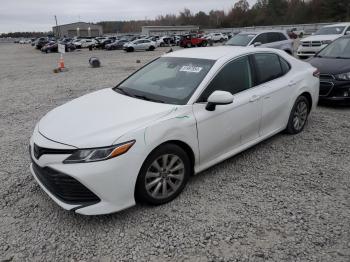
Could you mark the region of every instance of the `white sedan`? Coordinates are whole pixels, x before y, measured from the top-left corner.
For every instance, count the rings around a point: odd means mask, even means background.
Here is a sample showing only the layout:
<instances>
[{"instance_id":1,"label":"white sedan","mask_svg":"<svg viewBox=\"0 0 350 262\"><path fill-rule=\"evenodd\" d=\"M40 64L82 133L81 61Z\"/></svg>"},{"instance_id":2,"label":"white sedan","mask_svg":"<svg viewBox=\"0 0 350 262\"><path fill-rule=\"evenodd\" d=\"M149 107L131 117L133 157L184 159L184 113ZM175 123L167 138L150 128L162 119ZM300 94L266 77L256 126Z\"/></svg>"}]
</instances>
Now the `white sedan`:
<instances>
[{"instance_id":1,"label":"white sedan","mask_svg":"<svg viewBox=\"0 0 350 262\"><path fill-rule=\"evenodd\" d=\"M44 191L59 205L65 209L86 215L93 215L111 213L133 206L138 201L154 205L163 204L172 200L180 194L191 175L196 174L284 130L291 134L297 134L303 130L310 112L317 106L319 91L319 73L314 67L296 59L282 51L273 49L234 47L225 46L196 49L188 49L166 54L147 65L113 88L104 89L81 97L59 107L46 114L36 126L30 141L31 172Z\"/></svg>"},{"instance_id":2,"label":"white sedan","mask_svg":"<svg viewBox=\"0 0 350 262\"><path fill-rule=\"evenodd\" d=\"M148 39L138 39L131 42L126 43L123 47L124 50L128 52L131 52L140 50L153 51L156 49L157 43Z\"/></svg>"}]
</instances>

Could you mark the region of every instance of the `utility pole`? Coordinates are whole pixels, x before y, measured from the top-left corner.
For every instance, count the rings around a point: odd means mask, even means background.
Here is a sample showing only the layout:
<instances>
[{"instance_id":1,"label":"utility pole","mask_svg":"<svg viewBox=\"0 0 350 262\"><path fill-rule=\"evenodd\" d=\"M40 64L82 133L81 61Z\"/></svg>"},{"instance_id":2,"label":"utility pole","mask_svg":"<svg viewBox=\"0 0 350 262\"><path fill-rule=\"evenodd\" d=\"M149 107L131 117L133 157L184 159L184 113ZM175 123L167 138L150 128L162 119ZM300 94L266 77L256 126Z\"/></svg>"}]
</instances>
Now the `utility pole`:
<instances>
[{"instance_id":1,"label":"utility pole","mask_svg":"<svg viewBox=\"0 0 350 262\"><path fill-rule=\"evenodd\" d=\"M59 26L58 25L57 16L56 15L54 16L55 20L56 28L59 39L61 36L61 32L59 31L61 31Z\"/></svg>"}]
</instances>

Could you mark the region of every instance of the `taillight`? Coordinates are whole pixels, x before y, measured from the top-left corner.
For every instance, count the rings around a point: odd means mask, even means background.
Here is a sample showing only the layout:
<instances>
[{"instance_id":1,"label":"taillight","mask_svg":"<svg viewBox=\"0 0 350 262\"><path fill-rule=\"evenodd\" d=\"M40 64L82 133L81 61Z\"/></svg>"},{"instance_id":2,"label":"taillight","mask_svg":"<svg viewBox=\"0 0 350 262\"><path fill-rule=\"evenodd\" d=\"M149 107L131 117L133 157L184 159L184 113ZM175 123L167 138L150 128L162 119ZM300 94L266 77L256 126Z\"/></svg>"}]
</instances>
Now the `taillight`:
<instances>
[{"instance_id":1,"label":"taillight","mask_svg":"<svg viewBox=\"0 0 350 262\"><path fill-rule=\"evenodd\" d=\"M313 72L313 76L319 78L320 78L320 73L319 69L317 69Z\"/></svg>"}]
</instances>

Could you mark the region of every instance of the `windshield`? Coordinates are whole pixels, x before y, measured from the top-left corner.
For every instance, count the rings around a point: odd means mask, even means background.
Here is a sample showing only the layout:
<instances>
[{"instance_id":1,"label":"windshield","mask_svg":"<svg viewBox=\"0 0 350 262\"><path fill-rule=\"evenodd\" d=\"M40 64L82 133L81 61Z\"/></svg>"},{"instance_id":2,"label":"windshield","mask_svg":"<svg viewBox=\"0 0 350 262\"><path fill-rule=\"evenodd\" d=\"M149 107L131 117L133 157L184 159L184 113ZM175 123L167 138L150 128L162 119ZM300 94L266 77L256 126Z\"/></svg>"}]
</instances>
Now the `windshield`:
<instances>
[{"instance_id":1,"label":"windshield","mask_svg":"<svg viewBox=\"0 0 350 262\"><path fill-rule=\"evenodd\" d=\"M350 38L340 38L329 45L320 52L319 52L317 56L319 57L332 58L343 58L350 59Z\"/></svg>"},{"instance_id":2,"label":"windshield","mask_svg":"<svg viewBox=\"0 0 350 262\"><path fill-rule=\"evenodd\" d=\"M324 27L319 30L314 34L316 35L327 35L342 34L345 28L345 26L334 26L332 27Z\"/></svg>"},{"instance_id":3,"label":"windshield","mask_svg":"<svg viewBox=\"0 0 350 262\"><path fill-rule=\"evenodd\" d=\"M226 45L237 46L247 46L256 35L257 34L238 34L230 39L226 44Z\"/></svg>"},{"instance_id":4,"label":"windshield","mask_svg":"<svg viewBox=\"0 0 350 262\"><path fill-rule=\"evenodd\" d=\"M207 74L215 62L214 60L183 58L164 57L158 59L147 65L128 78L116 87L113 89L117 92L132 96L138 98L151 101L173 104L186 104L198 86Z\"/></svg>"}]
</instances>

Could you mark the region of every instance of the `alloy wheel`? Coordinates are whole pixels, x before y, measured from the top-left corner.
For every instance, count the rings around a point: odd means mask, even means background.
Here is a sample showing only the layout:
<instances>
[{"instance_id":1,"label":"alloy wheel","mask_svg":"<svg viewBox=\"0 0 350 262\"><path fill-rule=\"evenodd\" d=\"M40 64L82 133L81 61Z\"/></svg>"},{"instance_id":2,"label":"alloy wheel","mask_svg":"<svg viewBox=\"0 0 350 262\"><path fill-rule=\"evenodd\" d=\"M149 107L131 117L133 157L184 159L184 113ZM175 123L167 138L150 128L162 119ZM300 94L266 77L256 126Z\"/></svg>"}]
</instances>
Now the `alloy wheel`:
<instances>
[{"instance_id":1,"label":"alloy wheel","mask_svg":"<svg viewBox=\"0 0 350 262\"><path fill-rule=\"evenodd\" d=\"M300 101L296 107L294 112L293 121L293 126L297 131L301 130L304 126L306 122L308 113L308 108L307 104L303 101Z\"/></svg>"},{"instance_id":2,"label":"alloy wheel","mask_svg":"<svg viewBox=\"0 0 350 262\"><path fill-rule=\"evenodd\" d=\"M171 196L176 193L179 188L180 188L185 177L185 166L183 160L179 157L173 154L164 154L158 158L151 164L146 173L145 178L145 187L148 194L152 197L158 199L165 199Z\"/></svg>"}]
</instances>

